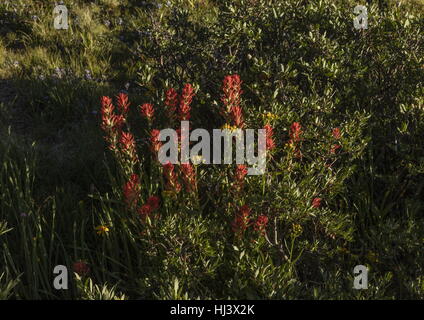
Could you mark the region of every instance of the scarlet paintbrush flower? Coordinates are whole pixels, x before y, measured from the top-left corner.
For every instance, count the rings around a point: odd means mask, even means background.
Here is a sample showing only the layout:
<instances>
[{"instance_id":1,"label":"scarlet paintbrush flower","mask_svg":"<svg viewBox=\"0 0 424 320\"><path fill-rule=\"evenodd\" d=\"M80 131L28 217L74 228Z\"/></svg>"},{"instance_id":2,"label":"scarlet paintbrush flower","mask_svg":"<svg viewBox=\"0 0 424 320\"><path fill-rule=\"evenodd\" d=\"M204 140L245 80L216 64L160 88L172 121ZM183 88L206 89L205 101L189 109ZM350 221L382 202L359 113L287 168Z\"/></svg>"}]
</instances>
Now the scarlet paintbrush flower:
<instances>
[{"instance_id":1,"label":"scarlet paintbrush flower","mask_svg":"<svg viewBox=\"0 0 424 320\"><path fill-rule=\"evenodd\" d=\"M247 166L243 164L240 164L236 166L236 168L234 178L234 180L235 192L239 192L242 188L244 184L244 179L248 172L248 170Z\"/></svg>"},{"instance_id":2,"label":"scarlet paintbrush flower","mask_svg":"<svg viewBox=\"0 0 424 320\"><path fill-rule=\"evenodd\" d=\"M249 225L249 221L250 209L247 205L243 205L240 209L239 211L236 215L232 223L232 228L233 232L241 236L248 227Z\"/></svg>"},{"instance_id":3,"label":"scarlet paintbrush flower","mask_svg":"<svg viewBox=\"0 0 424 320\"><path fill-rule=\"evenodd\" d=\"M123 190L124 200L128 207L133 207L137 202L140 195L140 190L141 188L139 178L137 174L132 174L128 182L124 185Z\"/></svg>"},{"instance_id":4,"label":"scarlet paintbrush flower","mask_svg":"<svg viewBox=\"0 0 424 320\"><path fill-rule=\"evenodd\" d=\"M138 160L138 158L136 150L136 146L135 142L134 137L130 132L122 132L120 138L120 144L122 153L126 156L127 162L128 160L131 164L135 164Z\"/></svg>"},{"instance_id":5,"label":"scarlet paintbrush flower","mask_svg":"<svg viewBox=\"0 0 424 320\"><path fill-rule=\"evenodd\" d=\"M222 103L223 101L224 107L221 112L227 122L231 122L238 128L243 128L244 124L244 120L241 106L240 105L242 92L241 87L242 82L240 79L239 75L235 74L236 75L229 75L224 78L222 87L223 93L221 99Z\"/></svg>"},{"instance_id":6,"label":"scarlet paintbrush flower","mask_svg":"<svg viewBox=\"0 0 424 320\"><path fill-rule=\"evenodd\" d=\"M129 132L122 132L120 139L120 142L123 150L131 151L135 149L135 145L134 136Z\"/></svg>"},{"instance_id":7,"label":"scarlet paintbrush flower","mask_svg":"<svg viewBox=\"0 0 424 320\"><path fill-rule=\"evenodd\" d=\"M237 128L243 128L244 126L244 119L242 111L242 108L239 106L236 106L232 107L230 115L232 120L234 124Z\"/></svg>"},{"instance_id":8,"label":"scarlet paintbrush flower","mask_svg":"<svg viewBox=\"0 0 424 320\"><path fill-rule=\"evenodd\" d=\"M274 135L273 129L271 125L267 124L264 127L264 128L266 131L266 146L267 150L271 150L275 148L275 143L273 135Z\"/></svg>"},{"instance_id":9,"label":"scarlet paintbrush flower","mask_svg":"<svg viewBox=\"0 0 424 320\"><path fill-rule=\"evenodd\" d=\"M178 95L175 89L173 88L169 88L166 92L166 96L165 105L170 108L172 109L173 107L173 111L176 111L176 108L178 104Z\"/></svg>"},{"instance_id":10,"label":"scarlet paintbrush flower","mask_svg":"<svg viewBox=\"0 0 424 320\"><path fill-rule=\"evenodd\" d=\"M337 140L341 138L341 130L339 128L335 128L332 130L332 134L335 139L337 139Z\"/></svg>"},{"instance_id":11,"label":"scarlet paintbrush flower","mask_svg":"<svg viewBox=\"0 0 424 320\"><path fill-rule=\"evenodd\" d=\"M142 116L146 118L148 121L152 121L154 114L154 110L153 105L149 103L142 104L144 105L139 106L140 111Z\"/></svg>"},{"instance_id":12,"label":"scarlet paintbrush flower","mask_svg":"<svg viewBox=\"0 0 424 320\"><path fill-rule=\"evenodd\" d=\"M112 99L104 95L101 99L101 112L102 120L101 127L106 133L105 139L109 144L109 148L113 151L117 151L118 138L122 129L125 120L123 116L114 114L114 107L112 101Z\"/></svg>"},{"instance_id":13,"label":"scarlet paintbrush flower","mask_svg":"<svg viewBox=\"0 0 424 320\"><path fill-rule=\"evenodd\" d=\"M174 170L174 165L169 162L163 165L163 167L164 171L163 172L166 179L166 184L165 189L172 192L179 193L181 190L181 186L178 180Z\"/></svg>"},{"instance_id":14,"label":"scarlet paintbrush flower","mask_svg":"<svg viewBox=\"0 0 424 320\"><path fill-rule=\"evenodd\" d=\"M166 111L168 117L171 121L175 120L178 102L178 95L175 89L171 88L166 91L166 97L165 101Z\"/></svg>"},{"instance_id":15,"label":"scarlet paintbrush flower","mask_svg":"<svg viewBox=\"0 0 424 320\"><path fill-rule=\"evenodd\" d=\"M157 154L162 145L161 141L159 141L160 130L154 129L151 132L150 142L151 144L151 149L153 153Z\"/></svg>"},{"instance_id":16,"label":"scarlet paintbrush flower","mask_svg":"<svg viewBox=\"0 0 424 320\"><path fill-rule=\"evenodd\" d=\"M261 233L265 233L265 230L268 223L268 217L265 215L260 215L256 220L254 224L254 228L256 231L260 231Z\"/></svg>"},{"instance_id":17,"label":"scarlet paintbrush flower","mask_svg":"<svg viewBox=\"0 0 424 320\"><path fill-rule=\"evenodd\" d=\"M179 117L181 121L190 119L190 112L191 108L190 105L192 101L194 94L194 90L191 84L186 84L183 89L181 96L181 98L179 108Z\"/></svg>"},{"instance_id":18,"label":"scarlet paintbrush flower","mask_svg":"<svg viewBox=\"0 0 424 320\"><path fill-rule=\"evenodd\" d=\"M147 199L147 203L150 207L151 205L152 210L155 210L159 208L159 206L160 200L158 196L152 196Z\"/></svg>"},{"instance_id":19,"label":"scarlet paintbrush flower","mask_svg":"<svg viewBox=\"0 0 424 320\"><path fill-rule=\"evenodd\" d=\"M192 164L188 163L184 164L181 164L181 170L183 174L182 177L187 191L190 192L194 191L196 186L196 175Z\"/></svg>"},{"instance_id":20,"label":"scarlet paintbrush flower","mask_svg":"<svg viewBox=\"0 0 424 320\"><path fill-rule=\"evenodd\" d=\"M84 276L90 272L90 269L86 263L82 261L77 261L76 263L75 261L72 267L72 270L76 273L81 276Z\"/></svg>"},{"instance_id":21,"label":"scarlet paintbrush flower","mask_svg":"<svg viewBox=\"0 0 424 320\"><path fill-rule=\"evenodd\" d=\"M318 208L322 205L321 204L322 199L317 197L313 199L312 202L312 207L317 208Z\"/></svg>"},{"instance_id":22,"label":"scarlet paintbrush flower","mask_svg":"<svg viewBox=\"0 0 424 320\"><path fill-rule=\"evenodd\" d=\"M300 137L302 133L302 128L299 122L293 122L293 123L290 128L290 138L293 143L296 143L300 141Z\"/></svg>"},{"instance_id":23,"label":"scarlet paintbrush flower","mask_svg":"<svg viewBox=\"0 0 424 320\"><path fill-rule=\"evenodd\" d=\"M332 145L330 152L333 154L335 154L341 147L341 145L337 144L333 144L335 145Z\"/></svg>"},{"instance_id":24,"label":"scarlet paintbrush flower","mask_svg":"<svg viewBox=\"0 0 424 320\"><path fill-rule=\"evenodd\" d=\"M223 95L221 99L225 107L224 114L229 114L234 107L239 107L240 105L242 91L241 88L242 81L240 79L239 75L235 74L233 75L228 75L224 78L222 87Z\"/></svg>"},{"instance_id":25,"label":"scarlet paintbrush flower","mask_svg":"<svg viewBox=\"0 0 424 320\"><path fill-rule=\"evenodd\" d=\"M129 103L127 94L121 92L121 93L118 94L116 98L117 98L117 103L119 110L122 113L120 114L126 115L128 112L130 103Z\"/></svg>"},{"instance_id":26,"label":"scarlet paintbrush flower","mask_svg":"<svg viewBox=\"0 0 424 320\"><path fill-rule=\"evenodd\" d=\"M155 196L152 196L148 198L146 203L141 207L137 210L138 213L143 222L145 222L147 217L150 217L151 213L158 209L159 207L159 197Z\"/></svg>"}]
</instances>

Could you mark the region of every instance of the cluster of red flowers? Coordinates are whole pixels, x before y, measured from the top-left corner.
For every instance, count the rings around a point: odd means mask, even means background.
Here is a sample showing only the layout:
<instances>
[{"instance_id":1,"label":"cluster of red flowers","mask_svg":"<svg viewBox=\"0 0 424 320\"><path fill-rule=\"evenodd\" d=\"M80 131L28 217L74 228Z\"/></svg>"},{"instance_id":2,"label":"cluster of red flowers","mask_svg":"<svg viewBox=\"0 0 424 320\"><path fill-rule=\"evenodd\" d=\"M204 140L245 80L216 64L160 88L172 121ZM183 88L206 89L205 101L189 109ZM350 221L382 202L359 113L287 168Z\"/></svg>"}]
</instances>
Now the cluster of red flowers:
<instances>
[{"instance_id":1,"label":"cluster of red flowers","mask_svg":"<svg viewBox=\"0 0 424 320\"><path fill-rule=\"evenodd\" d=\"M243 205L239 210L236 215L233 222L232 223L232 228L233 232L240 236L245 232L249 225L249 216L251 211L249 207L247 205Z\"/></svg>"},{"instance_id":2,"label":"cluster of red flowers","mask_svg":"<svg viewBox=\"0 0 424 320\"><path fill-rule=\"evenodd\" d=\"M119 93L117 96L117 102L118 108L121 114L123 114L125 118L129 110L129 107L130 103L129 103L127 94L123 93Z\"/></svg>"},{"instance_id":3,"label":"cluster of red flowers","mask_svg":"<svg viewBox=\"0 0 424 320\"><path fill-rule=\"evenodd\" d=\"M74 262L72 268L72 270L80 276L84 276L88 274L90 272L90 268L89 267L85 262L80 260L81 261Z\"/></svg>"},{"instance_id":4,"label":"cluster of red flowers","mask_svg":"<svg viewBox=\"0 0 424 320\"><path fill-rule=\"evenodd\" d=\"M334 138L334 139L339 140L341 137L341 130L339 128L335 128L332 130L332 134ZM341 148L341 145L337 143L335 144L333 144L330 151L333 155L334 154Z\"/></svg>"},{"instance_id":5,"label":"cluster of red flowers","mask_svg":"<svg viewBox=\"0 0 424 320\"><path fill-rule=\"evenodd\" d=\"M158 196L152 196L148 198L145 204L140 207L137 211L139 214L142 221L145 222L148 216L150 218L152 213L156 211L159 207L160 200Z\"/></svg>"},{"instance_id":6,"label":"cluster of red flowers","mask_svg":"<svg viewBox=\"0 0 424 320\"><path fill-rule=\"evenodd\" d=\"M302 156L301 152L299 148L298 144L301 140L302 130L302 128L299 122L293 122L290 128L289 135L290 136L289 145L293 146L295 155L297 158L301 158Z\"/></svg>"},{"instance_id":7,"label":"cluster of red flowers","mask_svg":"<svg viewBox=\"0 0 424 320\"><path fill-rule=\"evenodd\" d=\"M274 134L272 126L270 124L266 124L264 127L264 128L266 131L266 148L267 150L271 150L275 148Z\"/></svg>"},{"instance_id":8,"label":"cluster of red flowers","mask_svg":"<svg viewBox=\"0 0 424 320\"><path fill-rule=\"evenodd\" d=\"M136 146L135 142L134 137L130 132L121 132L120 143L122 153L126 156L126 158L130 160L131 163L136 163L138 160L138 158L136 150Z\"/></svg>"},{"instance_id":9,"label":"cluster of red flowers","mask_svg":"<svg viewBox=\"0 0 424 320\"><path fill-rule=\"evenodd\" d=\"M265 233L265 230L268 223L268 217L265 215L259 215L254 224L254 228L257 232L258 231L263 234Z\"/></svg>"},{"instance_id":10,"label":"cluster of red flowers","mask_svg":"<svg viewBox=\"0 0 424 320\"><path fill-rule=\"evenodd\" d=\"M166 111L168 117L173 123L176 119L176 115L178 102L178 95L175 89L171 88L166 91L166 97L165 101Z\"/></svg>"},{"instance_id":11,"label":"cluster of red flowers","mask_svg":"<svg viewBox=\"0 0 424 320\"><path fill-rule=\"evenodd\" d=\"M177 174L176 174L174 165L169 162L163 165L163 173L166 179L166 181L165 190L168 191L178 193L181 191L181 185L178 180Z\"/></svg>"},{"instance_id":12,"label":"cluster of red flowers","mask_svg":"<svg viewBox=\"0 0 424 320\"><path fill-rule=\"evenodd\" d=\"M118 109L118 114L115 113L115 108L110 97L103 96L101 99L101 112L102 120L101 127L106 133L105 139L108 143L111 150L123 157L122 159L128 163L131 169L138 161L135 141L133 135L129 132L124 132L122 129L126 122L126 118L128 113L130 104L128 100L128 96L122 92L116 96L116 98Z\"/></svg>"},{"instance_id":13,"label":"cluster of red flowers","mask_svg":"<svg viewBox=\"0 0 424 320\"><path fill-rule=\"evenodd\" d=\"M141 115L147 119L150 123L153 119L154 115L154 109L152 104L148 103L144 103L143 105L139 106L140 111Z\"/></svg>"},{"instance_id":14,"label":"cluster of red flowers","mask_svg":"<svg viewBox=\"0 0 424 320\"><path fill-rule=\"evenodd\" d=\"M240 164L236 166L236 168L234 176L234 189L235 193L239 193L243 187L245 178L248 172L248 170L247 166L243 164Z\"/></svg>"},{"instance_id":15,"label":"cluster of red flowers","mask_svg":"<svg viewBox=\"0 0 424 320\"><path fill-rule=\"evenodd\" d=\"M182 91L179 108L179 118L181 121L185 120L189 120L190 118L191 103L194 96L194 90L191 84L186 84L183 89Z\"/></svg>"},{"instance_id":16,"label":"cluster of red flowers","mask_svg":"<svg viewBox=\"0 0 424 320\"><path fill-rule=\"evenodd\" d=\"M188 163L186 164L181 164L181 168L182 176L187 192L193 192L196 188L196 176L194 168L192 164Z\"/></svg>"},{"instance_id":17,"label":"cluster of red flowers","mask_svg":"<svg viewBox=\"0 0 424 320\"><path fill-rule=\"evenodd\" d=\"M224 78L222 88L223 94L221 99L225 107L221 112L221 113L229 124L231 123L238 128L244 128L244 119L242 109L240 105L241 101L241 96L242 92L241 87L242 82L239 75L235 74L236 75L229 75Z\"/></svg>"},{"instance_id":18,"label":"cluster of red flowers","mask_svg":"<svg viewBox=\"0 0 424 320\"><path fill-rule=\"evenodd\" d=\"M150 134L151 151L152 151L156 156L158 152L162 145L162 143L159 139L160 131L156 129L153 129Z\"/></svg>"},{"instance_id":19,"label":"cluster of red flowers","mask_svg":"<svg viewBox=\"0 0 424 320\"><path fill-rule=\"evenodd\" d=\"M115 108L112 102L111 98L104 96L101 99L101 112L102 120L101 127L107 134L105 138L109 144L109 148L113 151L117 151L117 146L119 138L125 119L122 114L115 114Z\"/></svg>"},{"instance_id":20,"label":"cluster of red flowers","mask_svg":"<svg viewBox=\"0 0 424 320\"><path fill-rule=\"evenodd\" d=\"M137 205L137 202L139 198L141 189L140 182L139 178L137 174L132 174L129 180L125 184L123 188L123 192L124 200L128 207L132 208L133 207Z\"/></svg>"},{"instance_id":21,"label":"cluster of red flowers","mask_svg":"<svg viewBox=\"0 0 424 320\"><path fill-rule=\"evenodd\" d=\"M322 205L321 204L322 199L317 197L315 197L312 201L312 207L314 208L318 208Z\"/></svg>"},{"instance_id":22,"label":"cluster of red flowers","mask_svg":"<svg viewBox=\"0 0 424 320\"><path fill-rule=\"evenodd\" d=\"M266 228L268 224L268 217L265 215L259 215L252 223L250 217L251 209L247 205L243 205L239 210L236 215L232 223L232 229L235 234L241 237L246 230L247 230L250 225L253 225L254 231L258 231L262 234L265 234Z\"/></svg>"}]
</instances>

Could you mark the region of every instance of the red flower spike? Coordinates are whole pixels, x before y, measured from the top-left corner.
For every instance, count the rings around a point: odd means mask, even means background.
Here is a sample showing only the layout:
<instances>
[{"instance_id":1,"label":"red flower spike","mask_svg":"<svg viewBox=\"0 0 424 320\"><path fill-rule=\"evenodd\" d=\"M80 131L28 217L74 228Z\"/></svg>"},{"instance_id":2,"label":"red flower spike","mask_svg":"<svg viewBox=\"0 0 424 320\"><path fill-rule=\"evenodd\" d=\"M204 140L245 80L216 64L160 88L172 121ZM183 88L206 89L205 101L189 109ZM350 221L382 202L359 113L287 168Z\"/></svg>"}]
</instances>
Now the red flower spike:
<instances>
[{"instance_id":1,"label":"red flower spike","mask_svg":"<svg viewBox=\"0 0 424 320\"><path fill-rule=\"evenodd\" d=\"M157 155L158 152L162 145L162 143L163 142L159 141L160 130L154 129L151 132L150 142L151 144L151 151Z\"/></svg>"},{"instance_id":2,"label":"red flower spike","mask_svg":"<svg viewBox=\"0 0 424 320\"><path fill-rule=\"evenodd\" d=\"M267 150L271 150L275 148L274 134L272 126L268 124L267 123L264 127L264 128L266 131L266 146Z\"/></svg>"},{"instance_id":3,"label":"red flower spike","mask_svg":"<svg viewBox=\"0 0 424 320\"><path fill-rule=\"evenodd\" d=\"M179 117L181 121L190 119L190 112L191 108L190 105L192 101L194 94L194 90L191 84L186 84L183 89L180 102L179 109Z\"/></svg>"},{"instance_id":4,"label":"red flower spike","mask_svg":"<svg viewBox=\"0 0 424 320\"><path fill-rule=\"evenodd\" d=\"M265 215L259 215L254 224L254 228L256 231L260 231L261 233L265 233L265 230L267 226L269 218Z\"/></svg>"},{"instance_id":5,"label":"red flower spike","mask_svg":"<svg viewBox=\"0 0 424 320\"><path fill-rule=\"evenodd\" d=\"M137 174L132 174L128 182L124 185L123 190L124 200L128 207L133 207L137 202L140 195L140 190L141 188L139 178Z\"/></svg>"},{"instance_id":6,"label":"red flower spike","mask_svg":"<svg viewBox=\"0 0 424 320\"><path fill-rule=\"evenodd\" d=\"M152 120L154 116L154 110L153 105L149 103L142 104L144 105L139 106L140 111L142 116L146 118L148 121L152 121Z\"/></svg>"},{"instance_id":7,"label":"red flower spike","mask_svg":"<svg viewBox=\"0 0 424 320\"><path fill-rule=\"evenodd\" d=\"M124 115L128 113L130 103L129 103L128 99L128 95L124 93L119 93L117 96L117 103L119 111Z\"/></svg>"},{"instance_id":8,"label":"red flower spike","mask_svg":"<svg viewBox=\"0 0 424 320\"><path fill-rule=\"evenodd\" d=\"M166 191L172 191L178 194L181 190L181 186L178 180L174 170L174 165L169 162L163 165L164 172L163 170L163 172L165 177L167 181L165 187Z\"/></svg>"},{"instance_id":9,"label":"red flower spike","mask_svg":"<svg viewBox=\"0 0 424 320\"><path fill-rule=\"evenodd\" d=\"M332 130L332 134L335 139L337 139L337 140L341 138L341 130L339 128L335 128Z\"/></svg>"},{"instance_id":10,"label":"red flower spike","mask_svg":"<svg viewBox=\"0 0 424 320\"><path fill-rule=\"evenodd\" d=\"M293 122L293 123L290 128L290 138L293 143L295 143L299 142L301 138L300 137L302 133L302 128L299 122Z\"/></svg>"},{"instance_id":11,"label":"red flower spike","mask_svg":"<svg viewBox=\"0 0 424 320\"><path fill-rule=\"evenodd\" d=\"M82 261L78 261L73 263L72 270L76 273L81 276L83 276L87 275L90 271L90 269L86 263Z\"/></svg>"},{"instance_id":12,"label":"red flower spike","mask_svg":"<svg viewBox=\"0 0 424 320\"><path fill-rule=\"evenodd\" d=\"M322 199L317 197L313 199L312 202L312 207L317 208L318 208L322 205L321 204Z\"/></svg>"},{"instance_id":13,"label":"red flower spike","mask_svg":"<svg viewBox=\"0 0 424 320\"><path fill-rule=\"evenodd\" d=\"M240 209L238 213L237 213L233 222L232 223L232 228L233 232L241 236L248 227L249 225L249 221L250 209L247 205L243 205Z\"/></svg>"},{"instance_id":14,"label":"red flower spike","mask_svg":"<svg viewBox=\"0 0 424 320\"><path fill-rule=\"evenodd\" d=\"M196 182L196 176L193 165L189 163L185 163L187 164L181 164L181 170L183 174L183 178L186 189L188 192L192 192L195 190Z\"/></svg>"}]
</instances>

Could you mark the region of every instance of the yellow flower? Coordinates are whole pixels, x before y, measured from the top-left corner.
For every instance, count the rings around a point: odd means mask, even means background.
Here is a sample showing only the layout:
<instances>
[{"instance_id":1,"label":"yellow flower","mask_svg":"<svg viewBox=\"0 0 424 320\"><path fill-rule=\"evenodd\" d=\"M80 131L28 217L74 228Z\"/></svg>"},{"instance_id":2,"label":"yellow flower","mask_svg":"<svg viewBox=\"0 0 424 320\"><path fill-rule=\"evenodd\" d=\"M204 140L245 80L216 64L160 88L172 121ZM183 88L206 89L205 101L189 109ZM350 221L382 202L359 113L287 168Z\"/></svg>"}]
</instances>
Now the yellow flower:
<instances>
[{"instance_id":1,"label":"yellow flower","mask_svg":"<svg viewBox=\"0 0 424 320\"><path fill-rule=\"evenodd\" d=\"M94 229L98 231L97 232L98 235L102 235L106 234L110 231L108 227L106 226L100 225L98 226Z\"/></svg>"},{"instance_id":2,"label":"yellow flower","mask_svg":"<svg viewBox=\"0 0 424 320\"><path fill-rule=\"evenodd\" d=\"M292 235L293 237L297 237L301 235L303 231L303 229L301 225L297 224L293 224L292 227Z\"/></svg>"},{"instance_id":3,"label":"yellow flower","mask_svg":"<svg viewBox=\"0 0 424 320\"><path fill-rule=\"evenodd\" d=\"M195 165L197 165L201 163L205 163L206 161L206 159L201 155L196 155L198 156L193 156L191 159L192 163Z\"/></svg>"},{"instance_id":4,"label":"yellow flower","mask_svg":"<svg viewBox=\"0 0 424 320\"><path fill-rule=\"evenodd\" d=\"M223 130L228 130L228 131L232 132L238 129L236 126L231 126L230 124L226 124L220 129Z\"/></svg>"},{"instance_id":5,"label":"yellow flower","mask_svg":"<svg viewBox=\"0 0 424 320\"><path fill-rule=\"evenodd\" d=\"M278 115L274 114L270 112L269 112L267 113L266 113L262 115L264 119L268 120L269 121L275 120L278 119Z\"/></svg>"}]
</instances>

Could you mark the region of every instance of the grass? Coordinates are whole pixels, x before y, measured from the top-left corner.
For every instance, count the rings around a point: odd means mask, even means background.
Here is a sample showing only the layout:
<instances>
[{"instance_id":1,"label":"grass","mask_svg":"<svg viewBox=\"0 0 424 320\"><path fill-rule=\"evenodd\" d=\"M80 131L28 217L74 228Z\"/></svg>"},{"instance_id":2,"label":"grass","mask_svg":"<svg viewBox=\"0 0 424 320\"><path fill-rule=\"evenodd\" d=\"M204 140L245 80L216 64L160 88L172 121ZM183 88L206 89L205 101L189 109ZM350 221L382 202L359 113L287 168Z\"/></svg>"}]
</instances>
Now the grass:
<instances>
[{"instance_id":1,"label":"grass","mask_svg":"<svg viewBox=\"0 0 424 320\"><path fill-rule=\"evenodd\" d=\"M351 28L354 2L307 4L303 1L250 1L134 1L130 0L66 1L70 16L69 30L54 30L51 1L3 0L0 5L0 298L7 299L210 299L305 299L422 299L424 295L422 248L424 240L423 217L424 157L422 149L423 125L423 0L370 5L370 29L363 34ZM279 145L269 166L272 175L247 180L247 192L238 198L231 195L231 167L217 170L199 167L197 202L189 196L169 197L163 191L161 169L151 161L146 143L149 125L131 110L132 125L142 160L143 197L161 193L161 220L146 227L122 206L122 187L127 177L121 174L121 166L107 149L101 124L100 97L126 92L133 108L148 101L161 108L167 86L181 88L187 81L199 88L191 114L195 125L211 128L223 126L221 117L212 109L220 104L220 87L225 74L242 75L247 124L259 126L267 111L277 115L273 123ZM236 207L247 202L255 214L263 213L274 217L267 232L272 244L252 233L247 243L234 239L230 225ZM304 163L287 156L284 139L288 140L290 124L300 119L305 130ZM343 151L332 172L326 171L324 150L329 145L332 127L343 126ZM369 290L352 290L354 265L365 264L370 269ZM70 268L70 290L53 289L53 267L60 264ZM326 191L325 207L317 215L308 200ZM71 273L74 262L85 261L90 267L89 275L81 276ZM164 127L167 122L162 111L158 111L155 125ZM110 231L103 236L95 233L97 225L109 225Z\"/></svg>"}]
</instances>

